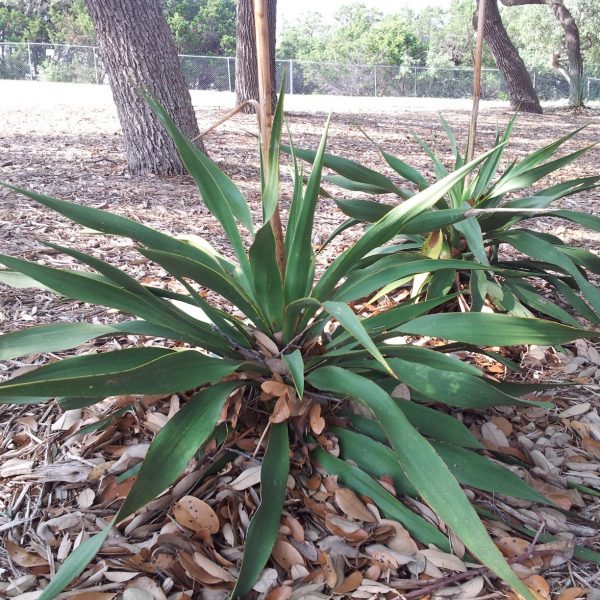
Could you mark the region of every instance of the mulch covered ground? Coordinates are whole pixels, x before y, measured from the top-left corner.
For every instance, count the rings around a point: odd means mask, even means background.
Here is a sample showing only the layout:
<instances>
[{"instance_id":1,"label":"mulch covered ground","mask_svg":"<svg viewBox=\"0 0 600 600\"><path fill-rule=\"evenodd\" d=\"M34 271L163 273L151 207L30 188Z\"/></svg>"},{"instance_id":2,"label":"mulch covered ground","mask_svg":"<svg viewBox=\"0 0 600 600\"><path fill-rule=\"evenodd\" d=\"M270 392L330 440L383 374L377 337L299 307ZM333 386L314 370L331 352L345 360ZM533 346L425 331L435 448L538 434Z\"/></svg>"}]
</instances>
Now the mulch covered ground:
<instances>
[{"instance_id":1,"label":"mulch covered ground","mask_svg":"<svg viewBox=\"0 0 600 600\"><path fill-rule=\"evenodd\" d=\"M33 599L72 549L107 523L133 482L126 473L142 459L154 435L179 408L184 396L134 398L136 409L82 435L81 429L104 419L132 398L111 398L97 406L63 413L56 404L0 408L0 596ZM464 414L464 420L489 449L501 449L532 465L528 481L566 512L477 492L467 492L498 518L489 529L507 556L516 559L515 568L542 599L600 598L600 571L596 565L572 561L574 543L600 550L599 505L596 497L573 489L574 482L600 490L600 347L580 341L559 354L550 348L515 348L529 381L576 381L580 387L546 393L545 398L557 404L553 411L507 408L487 414ZM419 547L402 528L382 518L374 506L316 470L303 456L294 456L280 536L271 561L255 587L256 597L270 600L310 598L507 598L495 578L465 561L463 545L453 539L454 555ZM67 597L90 600L183 598L224 599L239 566L245 530L259 501L260 435L249 423L248 434L212 452L213 461L226 449L238 457L217 474L208 473L209 461L192 462L176 485L110 536L99 557L87 569ZM117 119L111 105L100 103L43 106L0 106L0 179L50 195L113 211L174 235L199 234L227 255L225 239L201 202L190 178L131 177L127 174ZM166 274L136 253L130 241L93 235L8 190L0 190L0 252L59 267L69 267L73 261L38 243L42 239L73 246L120 266L146 284L173 286ZM359 125L390 152L431 174L431 166L410 135L415 132L449 158L449 150L436 113L424 111L344 113L334 116L328 150L393 175L355 125ZM0 286L0 332L5 333L33 325L70 321L110 322L119 317L114 312L61 299L46 291L14 290ZM239 115L206 137L208 153L244 191L257 217L260 213L254 116ZM590 125L568 145L571 150L600 140L600 120L595 112L572 113L557 109L544 116L521 115L506 157L511 161L586 123ZM296 146L316 148L326 117L324 113L294 112L287 115ZM598 253L600 236L567 222L549 219L538 226ZM509 110L484 108L479 123L480 150L489 147L496 129L510 118ZM322 200L316 222L315 243L326 238L343 219L332 200ZM600 150L594 149L551 181L597 174ZM57 359L58 355L37 355L0 364L2 379ZM594 191L565 199L562 206L599 214L600 193ZM130 336L87 344L82 350L93 352L130 345L159 343ZM515 525L559 536L553 546L528 540L516 531ZM220 108L196 106L201 130L208 127L224 113ZM445 118L460 132L466 132L468 112L444 111ZM350 230L320 257L327 261L358 233ZM444 529L427 507L413 501L413 508ZM289 177L283 173L283 212L290 196ZM324 185L332 194L342 198L340 190Z\"/></svg>"}]
</instances>

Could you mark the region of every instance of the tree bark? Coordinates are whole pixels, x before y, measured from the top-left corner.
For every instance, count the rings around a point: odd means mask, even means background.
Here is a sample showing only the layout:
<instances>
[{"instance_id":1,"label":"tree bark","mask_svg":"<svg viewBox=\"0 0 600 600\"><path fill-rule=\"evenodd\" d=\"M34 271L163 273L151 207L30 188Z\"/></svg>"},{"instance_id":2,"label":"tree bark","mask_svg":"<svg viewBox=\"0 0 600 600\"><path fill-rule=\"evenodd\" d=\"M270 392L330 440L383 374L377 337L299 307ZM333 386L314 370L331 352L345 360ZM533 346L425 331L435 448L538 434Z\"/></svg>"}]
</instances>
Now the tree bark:
<instances>
[{"instance_id":1,"label":"tree bark","mask_svg":"<svg viewBox=\"0 0 600 600\"><path fill-rule=\"evenodd\" d=\"M569 84L569 104L573 107L580 107L584 105L585 96L583 86L583 63L579 30L576 21L562 0L501 0L505 6L517 6L533 4L538 5L545 4L551 9L562 27L565 35L564 41L568 62L568 68L566 74L558 62L560 53L554 52L552 60L552 64L567 80Z\"/></svg>"},{"instance_id":2,"label":"tree bark","mask_svg":"<svg viewBox=\"0 0 600 600\"><path fill-rule=\"evenodd\" d=\"M168 112L179 129L189 138L197 136L199 131L188 88L179 61L175 45L162 10L161 0L86 0L89 12L96 31L101 57L109 77L113 96L123 131L125 149L129 171L133 174L151 174L164 175L181 174L185 172L172 140L136 89L140 88L152 94Z\"/></svg>"},{"instance_id":3,"label":"tree bark","mask_svg":"<svg viewBox=\"0 0 600 600\"><path fill-rule=\"evenodd\" d=\"M253 0L238 0L237 7L235 78L236 104L238 105L249 99L258 100L258 74L256 50L256 40L253 7ZM277 0L267 0L267 15L269 30L269 48L271 79L274 85L276 80L275 59L276 24L276 14ZM246 113L254 112L254 106L248 105L241 110ZM277 100L275 87L273 84L272 97L273 108Z\"/></svg>"},{"instance_id":4,"label":"tree bark","mask_svg":"<svg viewBox=\"0 0 600 600\"><path fill-rule=\"evenodd\" d=\"M526 67L518 52L507 33L501 18L496 0L489 0L486 4L485 39L493 55L495 61L504 78L508 91L511 108L525 112L542 114L542 110L539 100Z\"/></svg>"}]
</instances>

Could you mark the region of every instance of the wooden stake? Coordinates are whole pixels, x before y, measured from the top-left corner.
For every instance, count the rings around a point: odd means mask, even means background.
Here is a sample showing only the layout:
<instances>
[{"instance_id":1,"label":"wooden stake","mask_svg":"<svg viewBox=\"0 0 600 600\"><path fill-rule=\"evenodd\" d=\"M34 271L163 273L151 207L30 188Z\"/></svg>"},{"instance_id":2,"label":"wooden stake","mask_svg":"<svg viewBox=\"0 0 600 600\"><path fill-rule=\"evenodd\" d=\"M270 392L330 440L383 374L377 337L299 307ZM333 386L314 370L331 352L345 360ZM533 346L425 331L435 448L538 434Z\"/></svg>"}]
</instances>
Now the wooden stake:
<instances>
[{"instance_id":1,"label":"wooden stake","mask_svg":"<svg viewBox=\"0 0 600 600\"><path fill-rule=\"evenodd\" d=\"M474 60L473 104L472 107L467 150L467 163L474 159L475 143L481 86L482 56L483 50L485 19L485 8L486 0L478 0L477 39Z\"/></svg>"},{"instance_id":2,"label":"wooden stake","mask_svg":"<svg viewBox=\"0 0 600 600\"><path fill-rule=\"evenodd\" d=\"M269 146L272 126L272 87L269 51L269 37L266 4L266 0L254 0L254 10L259 88L259 106L261 143L265 176L267 175ZM285 265L286 267L283 231L278 203L270 220L276 244L276 257L282 276L285 277Z\"/></svg>"}]
</instances>

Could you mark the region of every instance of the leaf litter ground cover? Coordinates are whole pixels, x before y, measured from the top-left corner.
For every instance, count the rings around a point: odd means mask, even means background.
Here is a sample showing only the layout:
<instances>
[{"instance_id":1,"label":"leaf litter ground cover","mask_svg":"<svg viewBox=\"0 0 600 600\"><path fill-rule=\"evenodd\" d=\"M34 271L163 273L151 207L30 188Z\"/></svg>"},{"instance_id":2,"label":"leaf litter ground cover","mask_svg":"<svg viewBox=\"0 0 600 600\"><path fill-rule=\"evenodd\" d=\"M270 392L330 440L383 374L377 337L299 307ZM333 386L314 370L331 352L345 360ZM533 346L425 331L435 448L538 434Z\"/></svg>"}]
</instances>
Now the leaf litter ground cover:
<instances>
[{"instance_id":1,"label":"leaf litter ground cover","mask_svg":"<svg viewBox=\"0 0 600 600\"><path fill-rule=\"evenodd\" d=\"M92 426L135 400L123 396L93 407L75 408L64 416L56 407L3 408L2 501L6 519L0 526L6 537L6 579L12 581L8 595L37 590L38 580L54 572L71 548L102 527L131 485L131 473L144 455L154 434L178 411L182 397L145 397L135 410L105 425L100 432ZM462 420L490 451L507 454L530 465L532 487L549 496L561 509L577 512L566 515L553 508L532 508L531 503L473 492L504 554L518 562L520 573L542 598L567 588L594 587L593 567L571 566L574 538L593 549L596 535L594 497L567 488L568 483L597 487L598 428L597 395L598 349L584 341L569 348L566 358L544 347L516 348L512 357L523 361L525 381L573 379L584 387L545 394L558 408L551 413L537 408L496 410L487 418L465 412ZM417 547L409 534L381 517L373 506L331 477L322 477L303 456L292 456L286 511L269 570L264 572L255 591L276 598L328 597L331 589L340 597L445 597L464 598L491 593L486 573L473 569L459 541L451 539L453 554ZM240 545L257 504L262 455L256 423L248 422L245 435L211 454L212 460L191 464L180 482L126 525L127 540L109 538L100 557L78 582L77 589L115 596L128 586L130 597L162 597L188 590L201 590L204 597L223 597L241 556ZM216 228L198 202L195 190L185 178L135 180L123 176L123 162L109 114L96 110L103 132L90 140L73 135L82 113L62 115L56 123L12 115L17 143L1 161L3 179L54 195L83 201L134 217L161 230L207 236L220 249ZM137 278L158 286L173 285L162 273L111 241L74 230L20 198L3 196L9 208L3 215L3 252L66 267L65 259L44 247L27 246L35 236L77 245L110 261L128 259L127 270ZM364 162L371 150L349 123L355 121L410 163L418 150L406 133L414 129L431 144L438 130L436 114L421 113L385 116L345 115L334 120L329 150ZM2 307L7 332L27 321L30 325L63 319L111 322L115 316L83 305L58 301L44 292L36 294L34 305L21 305L24 294L3 294ZM254 140L240 131L254 131L253 118L240 117L209 137L210 154L239 183L258 180ZM523 144L543 144L594 116L575 117L553 114L555 127L549 132L548 119L522 117L519 125L529 138L519 138L511 151ZM289 117L298 146L316 147L324 116L303 114ZM328 201L323 201L316 244L343 219ZM496 121L505 121L509 115L496 113L481 120L490 138ZM565 202L586 202L578 208L594 212L594 191ZM311 431L318 436L324 420L317 409L310 414ZM445 528L425 505L414 506L444 532ZM22 361L9 361L5 373L32 368ZM587 236L568 240L594 250L594 236ZM585 176L595 167L584 160L573 166ZM446 115L453 124L466 123L466 113ZM201 114L201 126L211 124L219 112ZM505 373L496 362L484 365L501 379ZM239 410L234 397L226 408L233 420ZM125 337L114 344L135 345L140 340ZM87 436L68 435L90 425ZM585 134L592 142L597 129L593 124ZM34 363L53 360L53 355L33 358ZM246 188L247 196L257 198L257 190ZM565 597L578 597L572 588ZM393 492L394 481L384 481ZM352 239L351 231L339 244Z\"/></svg>"}]
</instances>

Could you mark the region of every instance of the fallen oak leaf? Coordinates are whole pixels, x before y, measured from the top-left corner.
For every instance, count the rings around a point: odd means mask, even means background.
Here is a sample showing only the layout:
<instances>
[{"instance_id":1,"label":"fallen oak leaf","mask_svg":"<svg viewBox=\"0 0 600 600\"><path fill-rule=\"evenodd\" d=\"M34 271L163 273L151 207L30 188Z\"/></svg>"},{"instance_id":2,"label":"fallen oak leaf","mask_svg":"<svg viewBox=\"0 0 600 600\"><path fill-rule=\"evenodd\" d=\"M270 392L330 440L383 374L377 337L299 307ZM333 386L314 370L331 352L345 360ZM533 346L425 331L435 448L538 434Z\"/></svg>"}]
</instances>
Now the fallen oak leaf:
<instances>
[{"instance_id":1,"label":"fallen oak leaf","mask_svg":"<svg viewBox=\"0 0 600 600\"><path fill-rule=\"evenodd\" d=\"M325 421L321 415L321 404L313 404L310 410L309 415L309 419L310 425L312 432L316 435L320 435L324 429L326 424Z\"/></svg>"},{"instance_id":2,"label":"fallen oak leaf","mask_svg":"<svg viewBox=\"0 0 600 600\"><path fill-rule=\"evenodd\" d=\"M6 539L4 543L10 557L13 562L18 565L25 568L48 566L48 561L43 557L20 546L14 542L8 539Z\"/></svg>"},{"instance_id":3,"label":"fallen oak leaf","mask_svg":"<svg viewBox=\"0 0 600 600\"><path fill-rule=\"evenodd\" d=\"M372 523L376 522L376 518L368 509L354 492L348 488L338 488L335 492L335 499L337 504L344 514L351 518L362 521Z\"/></svg>"},{"instance_id":4,"label":"fallen oak leaf","mask_svg":"<svg viewBox=\"0 0 600 600\"><path fill-rule=\"evenodd\" d=\"M578 587L572 587L566 589L561 592L557 598L557 600L578 600L583 599L587 592L584 588Z\"/></svg>"},{"instance_id":5,"label":"fallen oak leaf","mask_svg":"<svg viewBox=\"0 0 600 600\"><path fill-rule=\"evenodd\" d=\"M211 534L215 534L219 531L220 527L218 516L212 508L205 502L193 496L183 496L173 507L173 514L178 523L182 526L197 532L203 530L208 530Z\"/></svg>"}]
</instances>

